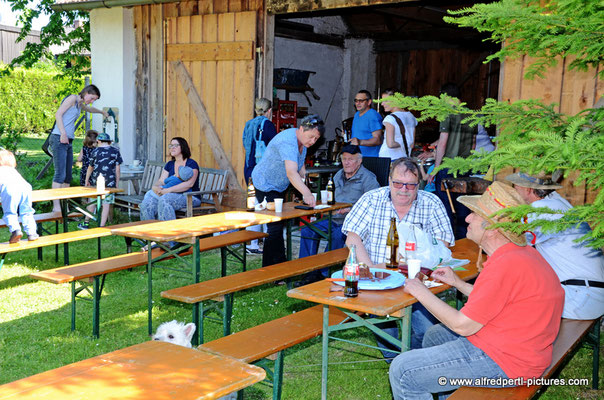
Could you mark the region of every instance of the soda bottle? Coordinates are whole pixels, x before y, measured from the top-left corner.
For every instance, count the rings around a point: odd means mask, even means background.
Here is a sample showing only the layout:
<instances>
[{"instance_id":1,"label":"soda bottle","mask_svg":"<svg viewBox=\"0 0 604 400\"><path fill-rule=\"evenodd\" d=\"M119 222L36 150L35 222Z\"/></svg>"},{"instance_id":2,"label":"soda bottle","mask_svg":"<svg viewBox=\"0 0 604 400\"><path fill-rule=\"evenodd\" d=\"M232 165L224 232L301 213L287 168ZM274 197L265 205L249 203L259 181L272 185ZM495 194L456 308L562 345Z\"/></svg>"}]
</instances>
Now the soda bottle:
<instances>
[{"instance_id":1,"label":"soda bottle","mask_svg":"<svg viewBox=\"0 0 604 400\"><path fill-rule=\"evenodd\" d=\"M397 258L399 247L399 237L396 225L396 217L391 217L390 227L387 238L386 244L388 261L387 260L386 266L389 268L398 268L398 262Z\"/></svg>"},{"instance_id":2,"label":"soda bottle","mask_svg":"<svg viewBox=\"0 0 604 400\"><path fill-rule=\"evenodd\" d=\"M252 178L250 176L247 189L247 210L249 211L253 211L255 210L256 198L255 188L253 184Z\"/></svg>"},{"instance_id":3,"label":"soda bottle","mask_svg":"<svg viewBox=\"0 0 604 400\"><path fill-rule=\"evenodd\" d=\"M357 260L356 251L356 245L351 245L349 250L349 254L343 269L343 273L345 281L345 286L344 295L347 297L358 297L358 283L360 275L359 269L359 265Z\"/></svg>"},{"instance_id":4,"label":"soda bottle","mask_svg":"<svg viewBox=\"0 0 604 400\"><path fill-rule=\"evenodd\" d=\"M410 231L407 237L405 245L405 257L407 261L410 259L416 259L415 255L417 250L416 246L415 227L411 225Z\"/></svg>"},{"instance_id":5,"label":"soda bottle","mask_svg":"<svg viewBox=\"0 0 604 400\"><path fill-rule=\"evenodd\" d=\"M334 205L335 203L335 186L333 182L333 177L331 174L330 177L326 187L328 196L327 203L329 205Z\"/></svg>"}]
</instances>

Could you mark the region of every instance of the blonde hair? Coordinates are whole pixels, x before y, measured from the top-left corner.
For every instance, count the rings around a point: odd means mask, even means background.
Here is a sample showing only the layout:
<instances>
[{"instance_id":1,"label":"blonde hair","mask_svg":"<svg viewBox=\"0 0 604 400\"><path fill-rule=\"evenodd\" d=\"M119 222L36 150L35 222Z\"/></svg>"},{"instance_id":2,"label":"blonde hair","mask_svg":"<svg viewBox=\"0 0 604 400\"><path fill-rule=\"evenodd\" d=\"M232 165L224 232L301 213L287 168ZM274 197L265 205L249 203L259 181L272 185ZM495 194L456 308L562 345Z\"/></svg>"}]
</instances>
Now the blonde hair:
<instances>
[{"instance_id":1,"label":"blonde hair","mask_svg":"<svg viewBox=\"0 0 604 400\"><path fill-rule=\"evenodd\" d=\"M271 101L265 98L257 98L255 102L255 111L256 115L262 115L266 113L269 109L271 109L272 105Z\"/></svg>"},{"instance_id":2,"label":"blonde hair","mask_svg":"<svg viewBox=\"0 0 604 400\"><path fill-rule=\"evenodd\" d=\"M97 140L98 132L94 130L88 130L85 137L83 142L83 146L88 147L92 147L93 145Z\"/></svg>"},{"instance_id":3,"label":"blonde hair","mask_svg":"<svg viewBox=\"0 0 604 400\"><path fill-rule=\"evenodd\" d=\"M14 154L10 151L5 149L1 149L0 152L0 166L6 166L16 168L16 160Z\"/></svg>"}]
</instances>

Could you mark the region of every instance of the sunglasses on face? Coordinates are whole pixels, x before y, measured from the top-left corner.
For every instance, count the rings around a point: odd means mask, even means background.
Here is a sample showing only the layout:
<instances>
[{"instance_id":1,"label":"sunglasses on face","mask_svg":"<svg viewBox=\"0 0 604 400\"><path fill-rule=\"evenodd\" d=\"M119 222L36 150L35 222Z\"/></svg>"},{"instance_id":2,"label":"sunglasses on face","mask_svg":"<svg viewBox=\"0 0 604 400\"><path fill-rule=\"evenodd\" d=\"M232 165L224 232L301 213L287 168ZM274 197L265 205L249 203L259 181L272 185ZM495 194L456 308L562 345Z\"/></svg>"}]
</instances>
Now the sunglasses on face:
<instances>
[{"instance_id":1,"label":"sunglasses on face","mask_svg":"<svg viewBox=\"0 0 604 400\"><path fill-rule=\"evenodd\" d=\"M404 188L408 190L413 190L417 188L419 184L420 183L408 183L400 182L392 180L391 182L393 187L397 189L401 189Z\"/></svg>"},{"instance_id":2,"label":"sunglasses on face","mask_svg":"<svg viewBox=\"0 0 604 400\"><path fill-rule=\"evenodd\" d=\"M354 103L356 104L357 103L361 103L369 100L371 99L354 99Z\"/></svg>"},{"instance_id":3,"label":"sunglasses on face","mask_svg":"<svg viewBox=\"0 0 604 400\"><path fill-rule=\"evenodd\" d=\"M309 128L314 128L318 126L323 126L325 122L319 119L314 118L304 122L302 125Z\"/></svg>"}]
</instances>

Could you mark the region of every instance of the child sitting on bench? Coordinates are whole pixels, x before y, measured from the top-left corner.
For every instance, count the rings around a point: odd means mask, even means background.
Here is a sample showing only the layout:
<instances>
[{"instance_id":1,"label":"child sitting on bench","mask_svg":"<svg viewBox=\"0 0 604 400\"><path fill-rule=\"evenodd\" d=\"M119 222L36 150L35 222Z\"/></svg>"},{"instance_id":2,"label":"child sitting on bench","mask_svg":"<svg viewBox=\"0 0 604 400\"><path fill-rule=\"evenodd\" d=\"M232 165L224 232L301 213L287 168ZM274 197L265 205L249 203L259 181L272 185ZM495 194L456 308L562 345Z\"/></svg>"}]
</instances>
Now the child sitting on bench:
<instances>
[{"instance_id":1,"label":"child sitting on bench","mask_svg":"<svg viewBox=\"0 0 604 400\"><path fill-rule=\"evenodd\" d=\"M167 188L172 187L181 183L187 181L192 178L193 174L193 169L186 166L182 166L178 168L177 174L167 177L164 181L164 185L160 186L163 188ZM153 191L149 191L155 198L159 199L160 195L159 195Z\"/></svg>"}]
</instances>

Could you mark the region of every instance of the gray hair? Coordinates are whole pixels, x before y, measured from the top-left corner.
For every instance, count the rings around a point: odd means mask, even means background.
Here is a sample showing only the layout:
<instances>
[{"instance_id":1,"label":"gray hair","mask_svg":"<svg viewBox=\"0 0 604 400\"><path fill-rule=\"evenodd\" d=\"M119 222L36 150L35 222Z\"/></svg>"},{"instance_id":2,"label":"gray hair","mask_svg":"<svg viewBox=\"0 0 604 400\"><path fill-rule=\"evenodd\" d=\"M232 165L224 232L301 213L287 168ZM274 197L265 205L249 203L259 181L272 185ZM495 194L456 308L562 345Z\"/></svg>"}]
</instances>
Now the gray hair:
<instances>
[{"instance_id":1,"label":"gray hair","mask_svg":"<svg viewBox=\"0 0 604 400\"><path fill-rule=\"evenodd\" d=\"M532 189L535 195L541 199L545 198L546 197L550 194L556 190L552 189L534 189L534 188Z\"/></svg>"},{"instance_id":2,"label":"gray hair","mask_svg":"<svg viewBox=\"0 0 604 400\"><path fill-rule=\"evenodd\" d=\"M391 163L389 177L391 178L396 168L400 166L417 177L419 183L420 179L419 165L411 158L407 157L403 157L396 160Z\"/></svg>"},{"instance_id":3,"label":"gray hair","mask_svg":"<svg viewBox=\"0 0 604 400\"><path fill-rule=\"evenodd\" d=\"M266 113L269 109L271 109L272 105L271 101L266 98L257 98L255 102L255 111L256 115L262 115Z\"/></svg>"}]
</instances>

